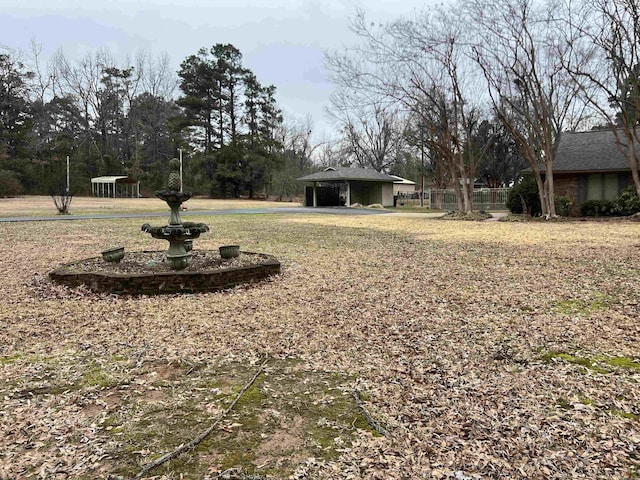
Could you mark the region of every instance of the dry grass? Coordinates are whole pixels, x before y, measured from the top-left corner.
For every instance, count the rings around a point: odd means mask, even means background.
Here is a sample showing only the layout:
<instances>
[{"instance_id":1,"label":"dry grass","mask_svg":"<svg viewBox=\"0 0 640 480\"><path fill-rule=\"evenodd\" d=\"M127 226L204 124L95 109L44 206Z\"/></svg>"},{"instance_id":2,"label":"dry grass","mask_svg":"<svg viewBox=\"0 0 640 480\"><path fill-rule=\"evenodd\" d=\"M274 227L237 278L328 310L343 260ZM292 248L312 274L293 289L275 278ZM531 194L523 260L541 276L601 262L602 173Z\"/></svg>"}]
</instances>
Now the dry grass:
<instances>
[{"instance_id":1,"label":"dry grass","mask_svg":"<svg viewBox=\"0 0 640 480\"><path fill-rule=\"evenodd\" d=\"M167 204L156 198L143 198L137 199L115 198L73 197L69 211L72 215L91 214L130 213L158 212L168 211ZM47 196L22 196L13 198L0 198L0 217L39 216L56 216L57 211L51 198ZM282 207L296 205L295 203L240 199L236 200L230 199L219 200L203 198L193 198L184 204L189 210L209 210Z\"/></svg>"},{"instance_id":2,"label":"dry grass","mask_svg":"<svg viewBox=\"0 0 640 480\"><path fill-rule=\"evenodd\" d=\"M272 359L267 371L230 420L195 452L182 456L152 474L168 478L215 478L225 467L242 467L242 472L273 478L554 478L636 478L640 469L640 349L640 226L636 223L483 223L443 221L389 215L368 217L241 215L203 218L212 230L196 241L195 248L209 249L235 242L245 250L273 254L282 261L284 273L260 285L209 294L144 298L101 296L51 285L41 278L60 263L97 255L105 245L123 244L129 250L162 249L166 245L138 232L143 219L0 224L4 269L0 305L0 478L106 478L109 473L132 475L140 466L203 431L266 356ZM392 438L374 436L346 399L352 390L358 390L369 413L392 433Z\"/></svg>"}]
</instances>

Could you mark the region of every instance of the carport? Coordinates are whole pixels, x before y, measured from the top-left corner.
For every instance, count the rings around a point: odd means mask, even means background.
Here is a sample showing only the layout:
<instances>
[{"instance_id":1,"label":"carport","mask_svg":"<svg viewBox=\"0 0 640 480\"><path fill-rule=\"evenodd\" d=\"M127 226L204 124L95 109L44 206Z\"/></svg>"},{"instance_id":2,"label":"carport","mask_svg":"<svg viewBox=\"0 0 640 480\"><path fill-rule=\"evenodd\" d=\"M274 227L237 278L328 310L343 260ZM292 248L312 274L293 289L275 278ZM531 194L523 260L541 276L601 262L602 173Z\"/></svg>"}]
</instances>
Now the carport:
<instances>
[{"instance_id":1,"label":"carport","mask_svg":"<svg viewBox=\"0 0 640 480\"><path fill-rule=\"evenodd\" d=\"M358 203L364 206L374 204L380 204L385 207L393 207L393 185L396 179L391 176L371 169L339 167L329 167L325 170L304 176L297 179L299 181L313 183L305 188L305 205L316 207L351 205Z\"/></svg>"},{"instance_id":2,"label":"carport","mask_svg":"<svg viewBox=\"0 0 640 480\"><path fill-rule=\"evenodd\" d=\"M125 175L126 176L109 176L95 177L91 179L92 189L93 196L102 197L138 198L140 195L140 182L135 179Z\"/></svg>"}]
</instances>

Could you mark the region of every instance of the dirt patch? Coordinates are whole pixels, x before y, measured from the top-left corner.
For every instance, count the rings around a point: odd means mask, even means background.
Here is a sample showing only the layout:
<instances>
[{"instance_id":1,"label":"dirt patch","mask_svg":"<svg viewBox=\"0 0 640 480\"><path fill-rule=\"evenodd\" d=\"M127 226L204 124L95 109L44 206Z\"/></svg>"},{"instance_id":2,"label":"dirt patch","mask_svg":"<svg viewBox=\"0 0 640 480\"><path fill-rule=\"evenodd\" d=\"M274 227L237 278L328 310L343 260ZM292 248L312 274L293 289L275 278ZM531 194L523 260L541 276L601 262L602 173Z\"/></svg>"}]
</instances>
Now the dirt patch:
<instances>
[{"instance_id":1,"label":"dirt patch","mask_svg":"<svg viewBox=\"0 0 640 480\"><path fill-rule=\"evenodd\" d=\"M151 368L151 371L147 372L144 378L153 383L153 382L167 380L173 380L177 376L184 375L185 371L180 365L168 363L151 363L146 366Z\"/></svg>"},{"instance_id":2,"label":"dirt patch","mask_svg":"<svg viewBox=\"0 0 640 480\"><path fill-rule=\"evenodd\" d=\"M279 456L285 454L290 454L299 450L304 444L304 438L305 434L304 429L305 421L303 417L299 416L294 417L285 422L280 424L280 430L272 434L262 441L256 452L257 457L255 461L256 464L262 464L265 460L264 456L268 454L268 457Z\"/></svg>"},{"instance_id":3,"label":"dirt patch","mask_svg":"<svg viewBox=\"0 0 640 480\"><path fill-rule=\"evenodd\" d=\"M149 388L144 391L140 398L141 402L153 404L157 403L161 403L167 401L167 396L165 392L160 389L154 388Z\"/></svg>"}]
</instances>

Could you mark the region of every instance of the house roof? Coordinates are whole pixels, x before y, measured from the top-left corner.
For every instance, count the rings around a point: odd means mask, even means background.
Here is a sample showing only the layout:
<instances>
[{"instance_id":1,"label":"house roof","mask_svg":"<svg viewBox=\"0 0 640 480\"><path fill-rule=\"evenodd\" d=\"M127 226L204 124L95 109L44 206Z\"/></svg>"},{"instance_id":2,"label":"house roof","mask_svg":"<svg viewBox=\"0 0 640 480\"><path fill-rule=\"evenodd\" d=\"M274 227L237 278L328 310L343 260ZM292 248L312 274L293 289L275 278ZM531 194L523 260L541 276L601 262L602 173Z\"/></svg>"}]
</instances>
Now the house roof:
<instances>
[{"instance_id":1,"label":"house roof","mask_svg":"<svg viewBox=\"0 0 640 480\"><path fill-rule=\"evenodd\" d=\"M630 169L629 165L616 144L616 139L614 134L610 129L575 133L571 132L562 133L554 161L553 172L621 171ZM640 148L637 144L636 148Z\"/></svg>"},{"instance_id":2,"label":"house roof","mask_svg":"<svg viewBox=\"0 0 640 480\"><path fill-rule=\"evenodd\" d=\"M371 169L340 167L330 167L322 171L314 173L299 178L296 180L309 182L320 181L338 181L355 180L373 182L389 182L393 183L397 180L394 177Z\"/></svg>"}]
</instances>

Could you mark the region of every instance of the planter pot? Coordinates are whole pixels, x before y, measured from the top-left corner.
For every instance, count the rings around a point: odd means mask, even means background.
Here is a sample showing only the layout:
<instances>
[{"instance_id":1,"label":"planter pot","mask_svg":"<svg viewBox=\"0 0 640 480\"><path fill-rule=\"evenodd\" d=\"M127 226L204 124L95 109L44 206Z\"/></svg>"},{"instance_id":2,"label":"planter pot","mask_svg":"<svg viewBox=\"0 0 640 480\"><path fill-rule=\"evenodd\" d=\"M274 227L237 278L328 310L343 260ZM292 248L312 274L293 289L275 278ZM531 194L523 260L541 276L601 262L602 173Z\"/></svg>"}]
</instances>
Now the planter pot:
<instances>
[{"instance_id":1,"label":"planter pot","mask_svg":"<svg viewBox=\"0 0 640 480\"><path fill-rule=\"evenodd\" d=\"M239 250L240 247L237 245L226 245L228 246L223 246L219 247L220 256L224 259L230 259L239 256L240 251Z\"/></svg>"},{"instance_id":2,"label":"planter pot","mask_svg":"<svg viewBox=\"0 0 640 480\"><path fill-rule=\"evenodd\" d=\"M118 247L110 249L101 252L103 259L108 262L118 262L124 257L125 253L124 247Z\"/></svg>"}]
</instances>

